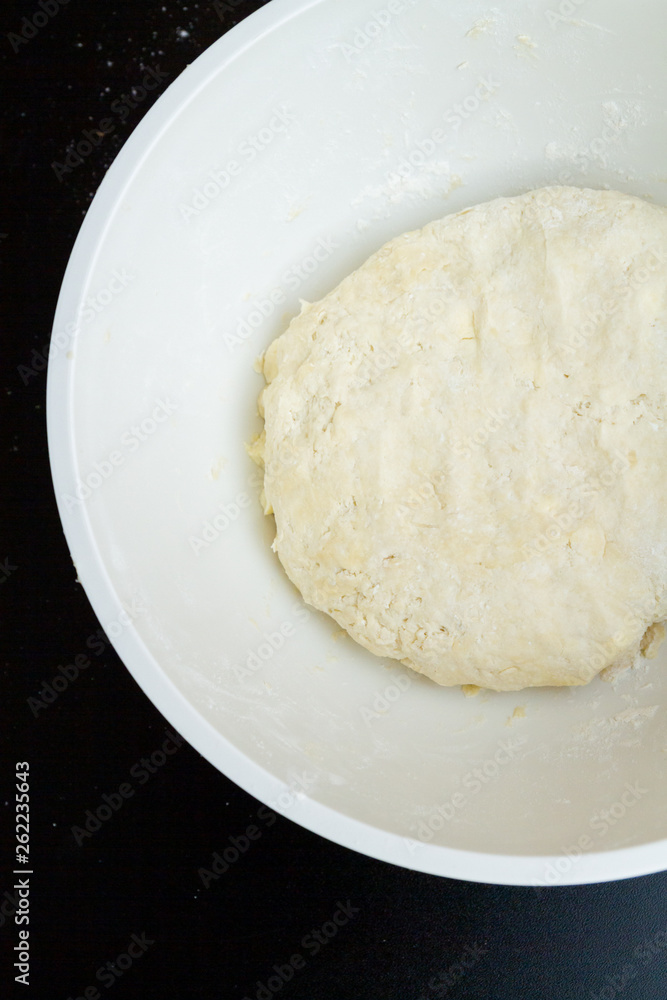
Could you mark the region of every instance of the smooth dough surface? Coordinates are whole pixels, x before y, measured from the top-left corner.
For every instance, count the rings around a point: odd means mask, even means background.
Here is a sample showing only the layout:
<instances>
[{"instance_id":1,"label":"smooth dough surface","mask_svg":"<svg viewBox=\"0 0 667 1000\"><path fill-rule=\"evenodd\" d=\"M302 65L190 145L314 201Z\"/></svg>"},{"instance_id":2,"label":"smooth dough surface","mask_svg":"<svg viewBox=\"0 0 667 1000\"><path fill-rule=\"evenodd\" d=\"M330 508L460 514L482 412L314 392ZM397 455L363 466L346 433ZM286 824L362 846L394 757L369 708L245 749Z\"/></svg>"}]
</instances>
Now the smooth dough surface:
<instances>
[{"instance_id":1,"label":"smooth dough surface","mask_svg":"<svg viewBox=\"0 0 667 1000\"><path fill-rule=\"evenodd\" d=\"M275 514L277 533L273 545L288 575L308 603L330 615L360 644L379 656L394 658L443 685L469 684L514 691L528 686L585 684L604 668L631 665L641 652L652 655L665 632L658 624L667 618L667 267L667 210L618 192L553 187L477 206L391 240L320 302L307 305L262 357L266 384L259 399L266 426L253 451L265 468L264 511Z\"/></svg>"}]
</instances>

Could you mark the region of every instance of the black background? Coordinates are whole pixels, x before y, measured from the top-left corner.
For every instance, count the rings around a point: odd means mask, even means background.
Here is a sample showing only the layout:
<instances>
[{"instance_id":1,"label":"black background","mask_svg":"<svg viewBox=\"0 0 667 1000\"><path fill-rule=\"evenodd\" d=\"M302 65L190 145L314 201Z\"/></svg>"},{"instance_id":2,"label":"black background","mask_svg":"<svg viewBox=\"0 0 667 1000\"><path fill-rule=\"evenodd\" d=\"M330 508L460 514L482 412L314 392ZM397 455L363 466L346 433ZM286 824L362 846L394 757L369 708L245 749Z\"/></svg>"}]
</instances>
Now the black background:
<instances>
[{"instance_id":1,"label":"black background","mask_svg":"<svg viewBox=\"0 0 667 1000\"><path fill-rule=\"evenodd\" d=\"M58 180L51 164L63 160L68 145L106 116L111 101L131 91L151 65L169 73L168 83L223 33L263 4L249 0L178 5L171 0L113 3L102 0L69 0L28 40L14 40L39 3L4 1L1 15L3 198L0 232L3 457L0 559L3 641L3 763L0 783L3 817L0 936L5 964L0 993L67 1000L93 987L116 1000L127 998L255 998L259 988L296 952L307 964L273 995L299 1000L435 1000L439 997L560 1000L621 996L628 1000L663 1000L667 995L667 957L662 949L647 963L632 953L667 927L666 874L600 886L538 890L469 884L401 870L338 847L280 817L268 817L259 804L218 772L185 743L143 784L131 779L137 793L79 845L71 830L126 780L136 763L161 748L168 725L137 686L109 644L94 638L100 627L76 578L57 514L48 465L45 419L46 373L35 370L50 333L57 295L72 245L92 197L119 148L162 90L150 94L82 163ZM14 823L14 760L31 762L31 808L30 987L13 984L12 949L19 939L11 911ZM253 823L262 834L229 870L204 887L199 872ZM28 700L79 654L87 654L92 665L51 703L32 712ZM359 910L315 956L301 944L303 937L332 918L340 902ZM153 942L109 988L96 978L96 971L126 951L133 934ZM477 948L478 960L449 986L444 975L468 948Z\"/></svg>"}]
</instances>

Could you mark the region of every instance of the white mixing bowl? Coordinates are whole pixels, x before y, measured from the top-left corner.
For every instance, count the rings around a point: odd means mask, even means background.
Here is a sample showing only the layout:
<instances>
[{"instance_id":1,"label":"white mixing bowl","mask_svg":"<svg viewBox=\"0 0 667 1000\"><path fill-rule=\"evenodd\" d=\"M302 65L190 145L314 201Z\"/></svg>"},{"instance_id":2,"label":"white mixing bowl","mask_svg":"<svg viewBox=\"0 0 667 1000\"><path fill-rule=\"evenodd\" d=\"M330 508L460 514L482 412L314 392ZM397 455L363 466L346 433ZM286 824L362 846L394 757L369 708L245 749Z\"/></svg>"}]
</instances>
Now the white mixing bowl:
<instances>
[{"instance_id":1,"label":"white mixing bowl","mask_svg":"<svg viewBox=\"0 0 667 1000\"><path fill-rule=\"evenodd\" d=\"M93 607L135 679L165 716L204 756L246 790L310 830L376 858L431 873L484 882L529 885L581 883L640 875L667 867L666 655L610 684L466 697L460 689L443 689L359 648L324 615L307 610L270 549L272 526L257 502L259 477L243 446L261 426L254 404L262 382L252 363L306 300L318 299L389 238L468 205L554 183L616 188L663 203L666 194L664 8L659 0L630 5L624 0L537 0L490 8L476 0L274 0L214 44L170 86L128 141L101 186L74 247L58 305L49 364L48 423L56 495L71 553Z\"/></svg>"}]
</instances>

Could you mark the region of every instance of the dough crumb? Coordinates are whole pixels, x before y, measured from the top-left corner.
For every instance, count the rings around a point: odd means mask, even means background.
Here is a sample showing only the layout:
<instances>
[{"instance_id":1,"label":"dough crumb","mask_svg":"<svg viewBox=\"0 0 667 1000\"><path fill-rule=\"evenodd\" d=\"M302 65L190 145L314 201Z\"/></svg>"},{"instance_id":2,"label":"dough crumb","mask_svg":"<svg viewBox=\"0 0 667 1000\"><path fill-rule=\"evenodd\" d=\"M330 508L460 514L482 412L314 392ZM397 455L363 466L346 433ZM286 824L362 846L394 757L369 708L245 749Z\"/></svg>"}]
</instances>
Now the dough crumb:
<instances>
[{"instance_id":1,"label":"dough crumb","mask_svg":"<svg viewBox=\"0 0 667 1000\"><path fill-rule=\"evenodd\" d=\"M254 463L264 469L264 458L266 435L264 430L252 438L250 443L245 443L245 450Z\"/></svg>"},{"instance_id":2,"label":"dough crumb","mask_svg":"<svg viewBox=\"0 0 667 1000\"><path fill-rule=\"evenodd\" d=\"M646 659L654 659L657 655L660 647L665 638L666 632L664 623L655 623L647 629L641 642L640 649Z\"/></svg>"},{"instance_id":3,"label":"dough crumb","mask_svg":"<svg viewBox=\"0 0 667 1000\"><path fill-rule=\"evenodd\" d=\"M480 17L476 19L470 29L465 33L465 37L475 38L484 33L495 26L496 22L494 17L490 16L485 17Z\"/></svg>"},{"instance_id":4,"label":"dough crumb","mask_svg":"<svg viewBox=\"0 0 667 1000\"><path fill-rule=\"evenodd\" d=\"M505 726L510 726L513 724L513 720L526 717L526 710L525 706L516 706L512 714L508 719Z\"/></svg>"},{"instance_id":5,"label":"dough crumb","mask_svg":"<svg viewBox=\"0 0 667 1000\"><path fill-rule=\"evenodd\" d=\"M659 706L655 705L633 708L629 708L611 717L610 721L612 725L629 725L635 729L639 728L643 723L652 718L658 710Z\"/></svg>"}]
</instances>

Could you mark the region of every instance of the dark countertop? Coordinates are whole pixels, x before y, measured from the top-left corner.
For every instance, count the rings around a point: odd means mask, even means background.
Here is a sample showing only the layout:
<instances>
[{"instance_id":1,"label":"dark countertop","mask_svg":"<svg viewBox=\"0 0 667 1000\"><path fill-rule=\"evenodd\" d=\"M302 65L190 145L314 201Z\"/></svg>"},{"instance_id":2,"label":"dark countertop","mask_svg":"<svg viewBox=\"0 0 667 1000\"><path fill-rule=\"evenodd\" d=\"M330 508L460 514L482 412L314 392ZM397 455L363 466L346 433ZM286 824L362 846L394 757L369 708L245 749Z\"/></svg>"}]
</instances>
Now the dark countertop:
<instances>
[{"instance_id":1,"label":"dark countertop","mask_svg":"<svg viewBox=\"0 0 667 1000\"><path fill-rule=\"evenodd\" d=\"M542 890L476 885L404 871L337 846L272 813L218 772L173 732L130 676L100 629L72 567L53 496L46 445L44 346L48 343L58 291L78 228L97 188L118 149L162 91L162 83L140 101L124 98L152 66L172 80L219 36L261 5L251 0L187 4L93 0L8 2L3 7L0 52L5 98L1 110L6 198L0 220L0 272L4 277L2 339L3 516L0 520L0 590L3 631L3 739L0 937L5 955L13 954L20 927L14 923L14 762L29 761L31 794L30 961L30 987L13 984L14 972L2 972L2 995L60 998L104 996L113 987L113 997L285 1000L463 1000L585 1000L620 996L627 1000L663 1000L667 994L667 874L612 884ZM78 162L64 163L68 144L99 124L112 100L122 100L128 114ZM101 804L103 820L89 821ZM224 851L231 864L213 858Z\"/></svg>"}]
</instances>

